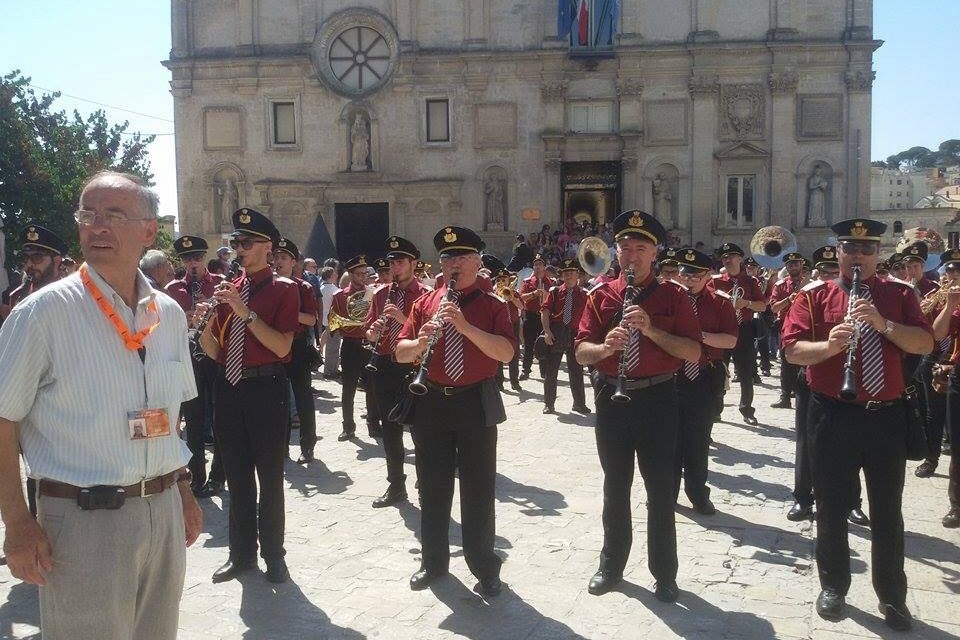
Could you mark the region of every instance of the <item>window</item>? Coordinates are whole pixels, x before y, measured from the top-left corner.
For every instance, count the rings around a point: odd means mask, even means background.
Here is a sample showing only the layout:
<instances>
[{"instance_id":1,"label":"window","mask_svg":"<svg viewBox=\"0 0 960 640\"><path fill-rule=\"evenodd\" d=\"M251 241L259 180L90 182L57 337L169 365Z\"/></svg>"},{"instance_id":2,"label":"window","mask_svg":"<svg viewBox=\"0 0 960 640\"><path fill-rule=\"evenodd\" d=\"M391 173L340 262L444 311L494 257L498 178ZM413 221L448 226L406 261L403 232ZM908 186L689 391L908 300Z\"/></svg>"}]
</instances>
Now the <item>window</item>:
<instances>
[{"instance_id":1,"label":"window","mask_svg":"<svg viewBox=\"0 0 960 640\"><path fill-rule=\"evenodd\" d=\"M960 232L951 231L953 232L948 232L948 249L955 249L960 248Z\"/></svg>"},{"instance_id":2,"label":"window","mask_svg":"<svg viewBox=\"0 0 960 640\"><path fill-rule=\"evenodd\" d=\"M574 102L569 105L568 114L569 130L575 133L608 133L613 130L612 113L612 104L603 102Z\"/></svg>"},{"instance_id":3,"label":"window","mask_svg":"<svg viewBox=\"0 0 960 640\"><path fill-rule=\"evenodd\" d=\"M618 16L620 0L568 0L560 2L559 33L561 37L568 35L572 51L612 48L619 20Z\"/></svg>"},{"instance_id":4,"label":"window","mask_svg":"<svg viewBox=\"0 0 960 640\"><path fill-rule=\"evenodd\" d=\"M902 192L900 191L898 191L897 194L898 197L901 197L902 196Z\"/></svg>"},{"instance_id":5,"label":"window","mask_svg":"<svg viewBox=\"0 0 960 640\"><path fill-rule=\"evenodd\" d=\"M896 208L899 209L901 208L901 203L898 202L896 205Z\"/></svg>"},{"instance_id":6,"label":"window","mask_svg":"<svg viewBox=\"0 0 960 640\"><path fill-rule=\"evenodd\" d=\"M427 142L450 142L449 114L449 100L445 99L426 99L426 138Z\"/></svg>"},{"instance_id":7,"label":"window","mask_svg":"<svg viewBox=\"0 0 960 640\"><path fill-rule=\"evenodd\" d=\"M389 70L391 58L391 50L386 38L379 32L370 26L356 26L343 31L334 40L329 49L329 61L330 69L335 80L354 92L368 92L383 83Z\"/></svg>"},{"instance_id":8,"label":"window","mask_svg":"<svg viewBox=\"0 0 960 640\"><path fill-rule=\"evenodd\" d=\"M901 185L903 180L899 179L896 181L897 185Z\"/></svg>"},{"instance_id":9,"label":"window","mask_svg":"<svg viewBox=\"0 0 960 640\"><path fill-rule=\"evenodd\" d=\"M272 102L272 114L273 136L272 140L274 145L293 145L297 144L296 130L295 102Z\"/></svg>"},{"instance_id":10,"label":"window","mask_svg":"<svg viewBox=\"0 0 960 640\"><path fill-rule=\"evenodd\" d=\"M752 227L753 223L754 203L754 194L756 182L756 175L745 175L741 176L729 176L727 183L727 221L730 226L739 227Z\"/></svg>"},{"instance_id":11,"label":"window","mask_svg":"<svg viewBox=\"0 0 960 640\"><path fill-rule=\"evenodd\" d=\"M894 222L893 229L894 233L903 233L903 225L902 221L898 221L900 220Z\"/></svg>"}]
</instances>

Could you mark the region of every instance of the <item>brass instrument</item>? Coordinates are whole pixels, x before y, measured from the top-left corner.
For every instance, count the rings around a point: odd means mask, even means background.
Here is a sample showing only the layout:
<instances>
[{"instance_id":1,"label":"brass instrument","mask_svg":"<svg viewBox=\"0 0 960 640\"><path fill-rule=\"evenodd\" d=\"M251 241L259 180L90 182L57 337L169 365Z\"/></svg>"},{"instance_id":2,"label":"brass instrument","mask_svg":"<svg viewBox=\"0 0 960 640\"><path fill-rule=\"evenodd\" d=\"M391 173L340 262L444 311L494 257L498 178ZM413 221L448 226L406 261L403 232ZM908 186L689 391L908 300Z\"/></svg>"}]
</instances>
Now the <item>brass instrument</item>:
<instances>
[{"instance_id":1,"label":"brass instrument","mask_svg":"<svg viewBox=\"0 0 960 640\"><path fill-rule=\"evenodd\" d=\"M511 275L508 281L506 277L497 278L496 283L495 294L503 300L509 300L517 294L516 290L519 279L517 275Z\"/></svg>"},{"instance_id":2,"label":"brass instrument","mask_svg":"<svg viewBox=\"0 0 960 640\"><path fill-rule=\"evenodd\" d=\"M941 309L946 303L948 293L953 283L952 279L945 275L940 278L940 286L936 291L932 292L920 301L921 310L925 315Z\"/></svg>"},{"instance_id":3,"label":"brass instrument","mask_svg":"<svg viewBox=\"0 0 960 640\"><path fill-rule=\"evenodd\" d=\"M442 325L437 327L433 334L430 337L420 363L419 368L413 380L409 383L408 388L411 393L415 395L421 396L426 394L428 390L426 383L426 377L436 344L443 331ZM443 301L451 301L455 293L457 281L459 277L459 273L451 273L449 279ZM437 313L434 319L439 315L439 307Z\"/></svg>"},{"instance_id":4,"label":"brass instrument","mask_svg":"<svg viewBox=\"0 0 960 640\"><path fill-rule=\"evenodd\" d=\"M625 392L626 376L626 365L627 351L629 347L629 338L628 343L621 352L619 360L617 381L615 390L611 397L611 400L618 403L628 403L631 399L629 395ZM626 271L626 287L624 291L624 297L622 310L622 314L625 314L627 307L632 306L636 295L635 282L635 272L632 266L629 266ZM627 327L628 333L632 334L635 329ZM622 321L621 326L625 326Z\"/></svg>"},{"instance_id":5,"label":"brass instrument","mask_svg":"<svg viewBox=\"0 0 960 640\"><path fill-rule=\"evenodd\" d=\"M858 264L852 267L852 280L848 303L848 308L845 322L852 322L853 330L847 344L847 348L842 387L839 394L841 398L848 401L856 398L857 394L856 374L855 367L861 334L861 323L852 319L852 313L855 303L861 298L861 268Z\"/></svg>"},{"instance_id":6,"label":"brass instrument","mask_svg":"<svg viewBox=\"0 0 960 640\"><path fill-rule=\"evenodd\" d=\"M362 290L350 295L347 300L347 317L337 314L332 308L328 314L327 323L328 328L331 333L339 330L345 327L356 327L364 325L368 309L376 287L371 285Z\"/></svg>"},{"instance_id":7,"label":"brass instrument","mask_svg":"<svg viewBox=\"0 0 960 640\"><path fill-rule=\"evenodd\" d=\"M787 254L797 251L797 241L793 233L784 227L776 226L766 226L758 230L752 238L749 247L751 255L761 266L778 270L783 266L783 257Z\"/></svg>"},{"instance_id":8,"label":"brass instrument","mask_svg":"<svg viewBox=\"0 0 960 640\"><path fill-rule=\"evenodd\" d=\"M583 239L580 244L578 249L577 256L578 261L586 273L593 277L601 275L608 271L612 262L612 253L606 243L599 236L592 236Z\"/></svg>"}]
</instances>

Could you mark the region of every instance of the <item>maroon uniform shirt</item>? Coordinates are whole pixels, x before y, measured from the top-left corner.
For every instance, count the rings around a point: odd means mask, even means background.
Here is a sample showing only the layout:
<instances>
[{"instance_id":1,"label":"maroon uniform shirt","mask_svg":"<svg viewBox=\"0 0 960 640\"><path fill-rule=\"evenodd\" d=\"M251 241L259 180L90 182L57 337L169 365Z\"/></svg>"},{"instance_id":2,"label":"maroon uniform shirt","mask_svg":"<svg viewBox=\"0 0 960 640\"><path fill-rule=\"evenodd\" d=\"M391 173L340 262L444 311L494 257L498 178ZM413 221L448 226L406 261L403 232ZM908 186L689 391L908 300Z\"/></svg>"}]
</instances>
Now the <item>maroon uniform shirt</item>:
<instances>
[{"instance_id":1,"label":"maroon uniform shirt","mask_svg":"<svg viewBox=\"0 0 960 640\"><path fill-rule=\"evenodd\" d=\"M804 285L802 276L795 279L789 277L779 281L773 286L769 299L769 303L771 306L789 297L794 293L800 291ZM785 317L790 305L788 305L777 314L778 319L782 322Z\"/></svg>"},{"instance_id":2,"label":"maroon uniform shirt","mask_svg":"<svg viewBox=\"0 0 960 640\"><path fill-rule=\"evenodd\" d=\"M939 284L925 277L919 280L916 284L916 288L921 298L925 297L931 293L940 289Z\"/></svg>"},{"instance_id":3,"label":"maroon uniform shirt","mask_svg":"<svg viewBox=\"0 0 960 640\"><path fill-rule=\"evenodd\" d=\"M545 276L539 280L535 275L531 276L523 280L519 289L519 293L523 295L537 290L542 287L546 291L556 284L550 277ZM529 312L538 313L541 307L541 301L537 296L533 296L529 300L523 301L524 310Z\"/></svg>"},{"instance_id":4,"label":"maroon uniform shirt","mask_svg":"<svg viewBox=\"0 0 960 640\"><path fill-rule=\"evenodd\" d=\"M697 315L702 332L711 333L729 334L735 337L738 335L738 327L734 310L732 305L728 299L705 287L696 297L697 301ZM705 363L720 359L724 357L726 350L701 343L702 351L700 363ZM693 296L688 291L688 297Z\"/></svg>"},{"instance_id":5,"label":"maroon uniform shirt","mask_svg":"<svg viewBox=\"0 0 960 640\"><path fill-rule=\"evenodd\" d=\"M259 318L273 329L282 333L296 332L300 325L299 321L300 297L296 283L288 278L276 277L268 267L251 274L236 279L232 282L239 290L244 277L249 278L251 295L247 305ZM245 333L243 348L243 368L256 367L274 363L289 362L290 352L282 359L262 344L247 326ZM230 342L230 321L235 315L228 304L219 304L213 322L213 331L221 346L217 358L219 364L225 364Z\"/></svg>"},{"instance_id":6,"label":"maroon uniform shirt","mask_svg":"<svg viewBox=\"0 0 960 640\"><path fill-rule=\"evenodd\" d=\"M318 313L318 301L313 286L305 280L295 277L289 278L297 284L300 297L300 303L299 312L316 317ZM303 333L310 325L305 325L299 322L296 333Z\"/></svg>"},{"instance_id":7,"label":"maroon uniform shirt","mask_svg":"<svg viewBox=\"0 0 960 640\"><path fill-rule=\"evenodd\" d=\"M685 290L672 281L658 284L656 289L641 305L649 315L653 326L674 335L701 342L700 326ZM575 341L576 346L582 342L603 343L607 334L613 327L614 319L623 307L625 280L621 278L593 287L587 294L586 307L582 315ZM682 366L682 360L666 353L648 338L641 334L639 365L626 372L627 378L645 378L675 372ZM619 351L595 364L596 369L608 376L618 376L621 351ZM654 277L651 273L644 282L637 285L637 289L642 290L650 284Z\"/></svg>"},{"instance_id":8,"label":"maroon uniform shirt","mask_svg":"<svg viewBox=\"0 0 960 640\"><path fill-rule=\"evenodd\" d=\"M178 280L174 280L167 284L164 291L177 302L185 312L193 311L195 304L191 290L192 278L186 278ZM212 274L208 272L204 275L196 279L200 284L200 291L202 300L206 300L212 297L216 286L223 282L224 277L218 274Z\"/></svg>"},{"instance_id":9,"label":"maroon uniform shirt","mask_svg":"<svg viewBox=\"0 0 960 640\"><path fill-rule=\"evenodd\" d=\"M477 282L461 292L461 301L479 289L480 293L462 309L467 322L486 332L507 338L515 352L517 345L507 304L487 289L479 277ZM501 365L499 361L489 357L467 338L463 337L463 351L464 371L459 381L453 381L444 373L444 339L441 335L437 340L426 377L435 384L443 386L467 386L493 377ZM399 339L416 339L422 326L433 318L448 289L444 286L439 289L425 294L415 301L407 321L399 334Z\"/></svg>"},{"instance_id":10,"label":"maroon uniform shirt","mask_svg":"<svg viewBox=\"0 0 960 640\"><path fill-rule=\"evenodd\" d=\"M374 296L368 311L363 331L369 330L371 325L379 318L388 300L396 305L395 294L391 292L393 288L400 287L396 282L378 290ZM404 303L401 310L405 316L409 317L415 301L431 290L414 277L403 290L404 298ZM377 345L377 353L381 355L394 355L396 348L396 342L389 340L388 334L395 328L397 321L389 317L385 329Z\"/></svg>"},{"instance_id":11,"label":"maroon uniform shirt","mask_svg":"<svg viewBox=\"0 0 960 640\"><path fill-rule=\"evenodd\" d=\"M349 314L347 307L348 298L352 295L361 291L365 291L365 286L355 287L352 281L347 287L334 294L331 305L331 311L343 317L348 318ZM365 329L363 324L358 326L346 326L338 330L343 339L363 340L365 337Z\"/></svg>"},{"instance_id":12,"label":"maroon uniform shirt","mask_svg":"<svg viewBox=\"0 0 960 640\"><path fill-rule=\"evenodd\" d=\"M576 284L573 288L569 288L564 284L551 288L540 310L549 310L551 323L562 324L564 310L567 296L573 295L572 317L569 326L574 334L578 329L581 317L587 301L586 292Z\"/></svg>"},{"instance_id":13,"label":"maroon uniform shirt","mask_svg":"<svg viewBox=\"0 0 960 640\"><path fill-rule=\"evenodd\" d=\"M791 306L785 319L781 337L782 345L786 347L801 341L825 341L833 327L844 322L848 306L848 293L832 280L808 286ZM868 287L875 306L884 318L899 324L922 327L932 334L931 328L920 309L916 294L910 286L872 276L862 283ZM903 351L883 335L881 341L884 376L884 387L877 397L868 396L863 387L861 372L863 357L856 359L857 403L871 400L888 401L901 397L904 387L902 364ZM846 350L820 363L807 366L807 380L812 391L837 399L842 386L846 355Z\"/></svg>"},{"instance_id":14,"label":"maroon uniform shirt","mask_svg":"<svg viewBox=\"0 0 960 640\"><path fill-rule=\"evenodd\" d=\"M750 276L742 269L740 274L734 277L727 273L712 277L712 282L715 290L730 294L737 283L743 290L742 299L752 302L765 300L756 279ZM749 324L754 315L754 311L745 308L739 311L739 325Z\"/></svg>"},{"instance_id":15,"label":"maroon uniform shirt","mask_svg":"<svg viewBox=\"0 0 960 640\"><path fill-rule=\"evenodd\" d=\"M950 343L946 353L942 356L941 360L946 360L955 365L960 364L960 336L960 308L953 310L950 319L949 331L947 337L950 338Z\"/></svg>"}]
</instances>

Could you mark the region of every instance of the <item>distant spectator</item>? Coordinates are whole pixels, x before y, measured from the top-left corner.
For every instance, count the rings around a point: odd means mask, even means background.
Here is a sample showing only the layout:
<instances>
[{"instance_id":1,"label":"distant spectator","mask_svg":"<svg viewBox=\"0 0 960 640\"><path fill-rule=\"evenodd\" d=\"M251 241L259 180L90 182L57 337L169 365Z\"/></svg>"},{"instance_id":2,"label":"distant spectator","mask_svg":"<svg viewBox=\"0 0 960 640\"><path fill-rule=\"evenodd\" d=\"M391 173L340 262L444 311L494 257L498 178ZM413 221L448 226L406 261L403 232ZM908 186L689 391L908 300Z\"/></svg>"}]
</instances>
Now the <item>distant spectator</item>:
<instances>
[{"instance_id":1,"label":"distant spectator","mask_svg":"<svg viewBox=\"0 0 960 640\"><path fill-rule=\"evenodd\" d=\"M224 270L224 266L221 260L215 258L208 261L207 268L210 273L215 274L221 275L225 276L227 272Z\"/></svg>"},{"instance_id":2,"label":"distant spectator","mask_svg":"<svg viewBox=\"0 0 960 640\"><path fill-rule=\"evenodd\" d=\"M152 287L163 292L165 286L174 279L175 273L174 269L166 254L156 249L152 249L147 251L141 259L139 265L140 270L146 275Z\"/></svg>"}]
</instances>

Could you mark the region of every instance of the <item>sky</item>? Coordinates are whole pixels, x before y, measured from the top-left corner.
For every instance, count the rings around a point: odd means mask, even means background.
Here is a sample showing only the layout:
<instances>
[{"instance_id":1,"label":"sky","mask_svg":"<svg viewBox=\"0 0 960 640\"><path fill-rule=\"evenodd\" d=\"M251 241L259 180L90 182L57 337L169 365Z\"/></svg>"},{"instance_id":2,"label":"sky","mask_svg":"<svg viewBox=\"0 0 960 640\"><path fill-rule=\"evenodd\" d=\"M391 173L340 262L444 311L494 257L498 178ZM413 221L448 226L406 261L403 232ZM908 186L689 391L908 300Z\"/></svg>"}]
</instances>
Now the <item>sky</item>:
<instances>
[{"instance_id":1,"label":"sky","mask_svg":"<svg viewBox=\"0 0 960 640\"><path fill-rule=\"evenodd\" d=\"M0 0L5 29L0 42L0 74L19 68L38 88L60 90L64 95L54 105L69 112L76 109L85 115L102 106L112 124L129 119L131 131L160 134L148 150L163 215L176 215L176 177L172 96L169 92L170 73L159 63L170 55L170 0L82 0ZM960 119L950 116L960 103L960 83L951 79L949 62L955 58L954 32L960 21L960 0L874 0L874 35L885 43L876 53L873 64L878 76L874 85L872 159L882 159L916 145L935 148L944 140L960 137Z\"/></svg>"}]
</instances>

